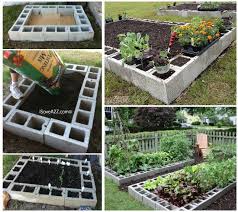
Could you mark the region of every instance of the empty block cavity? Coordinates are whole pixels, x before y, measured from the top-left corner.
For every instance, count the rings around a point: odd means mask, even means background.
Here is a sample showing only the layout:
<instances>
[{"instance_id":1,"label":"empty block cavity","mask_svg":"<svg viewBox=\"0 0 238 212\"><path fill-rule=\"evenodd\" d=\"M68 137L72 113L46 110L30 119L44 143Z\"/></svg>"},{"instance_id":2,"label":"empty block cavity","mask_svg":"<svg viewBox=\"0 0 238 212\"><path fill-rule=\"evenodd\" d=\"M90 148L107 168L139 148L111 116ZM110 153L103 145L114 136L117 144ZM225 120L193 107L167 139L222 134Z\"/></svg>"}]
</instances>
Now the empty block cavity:
<instances>
[{"instance_id":1,"label":"empty block cavity","mask_svg":"<svg viewBox=\"0 0 238 212\"><path fill-rule=\"evenodd\" d=\"M81 100L79 107L79 109L87 111L91 111L92 107L92 102L87 100Z\"/></svg>"},{"instance_id":2,"label":"empty block cavity","mask_svg":"<svg viewBox=\"0 0 238 212\"><path fill-rule=\"evenodd\" d=\"M9 176L5 179L8 180L13 180L14 179L16 175L10 175L12 174L8 175Z\"/></svg>"},{"instance_id":3,"label":"empty block cavity","mask_svg":"<svg viewBox=\"0 0 238 212\"><path fill-rule=\"evenodd\" d=\"M46 27L46 32L55 32L55 27Z\"/></svg>"},{"instance_id":4,"label":"empty block cavity","mask_svg":"<svg viewBox=\"0 0 238 212\"><path fill-rule=\"evenodd\" d=\"M10 30L13 31L19 31L20 27L21 26L12 26L14 27Z\"/></svg>"},{"instance_id":5,"label":"empty block cavity","mask_svg":"<svg viewBox=\"0 0 238 212\"><path fill-rule=\"evenodd\" d=\"M57 27L57 32L65 32L66 31L65 27Z\"/></svg>"},{"instance_id":6,"label":"empty block cavity","mask_svg":"<svg viewBox=\"0 0 238 212\"><path fill-rule=\"evenodd\" d=\"M86 125L88 125L90 116L89 113L86 113L82 111L80 111L77 113L76 122Z\"/></svg>"},{"instance_id":7,"label":"empty block cavity","mask_svg":"<svg viewBox=\"0 0 238 212\"><path fill-rule=\"evenodd\" d=\"M93 97L94 91L94 90L88 88L84 88L83 93L84 96L89 97Z\"/></svg>"},{"instance_id":8,"label":"empty block cavity","mask_svg":"<svg viewBox=\"0 0 238 212\"><path fill-rule=\"evenodd\" d=\"M51 194L53 196L62 196L62 190L54 189L52 189Z\"/></svg>"},{"instance_id":9,"label":"empty block cavity","mask_svg":"<svg viewBox=\"0 0 238 212\"><path fill-rule=\"evenodd\" d=\"M23 189L23 185L14 185L11 190L14 191L21 191Z\"/></svg>"},{"instance_id":10,"label":"empty block cavity","mask_svg":"<svg viewBox=\"0 0 238 212\"><path fill-rule=\"evenodd\" d=\"M89 188L93 188L92 183L90 182L84 182L84 187Z\"/></svg>"},{"instance_id":11,"label":"empty block cavity","mask_svg":"<svg viewBox=\"0 0 238 212\"><path fill-rule=\"evenodd\" d=\"M18 100L14 98L11 96L6 100L5 104L12 105L10 106L15 106Z\"/></svg>"},{"instance_id":12,"label":"empty block cavity","mask_svg":"<svg viewBox=\"0 0 238 212\"><path fill-rule=\"evenodd\" d=\"M97 74L89 72L91 73L88 74L88 78L93 79L97 79Z\"/></svg>"},{"instance_id":13,"label":"empty block cavity","mask_svg":"<svg viewBox=\"0 0 238 212\"><path fill-rule=\"evenodd\" d=\"M71 198L79 198L79 192L69 191L68 190L68 195L67 196Z\"/></svg>"},{"instance_id":14,"label":"empty block cavity","mask_svg":"<svg viewBox=\"0 0 238 212\"><path fill-rule=\"evenodd\" d=\"M95 88L96 84L96 82L90 81L87 80L85 84L85 88L86 87L93 89Z\"/></svg>"},{"instance_id":15,"label":"empty block cavity","mask_svg":"<svg viewBox=\"0 0 238 212\"><path fill-rule=\"evenodd\" d=\"M10 183L11 182L4 181L3 184L3 189L7 189L9 187Z\"/></svg>"},{"instance_id":16,"label":"empty block cavity","mask_svg":"<svg viewBox=\"0 0 238 212\"><path fill-rule=\"evenodd\" d=\"M24 79L24 82L23 80L22 85L24 85L28 86L32 84L32 81L28 79Z\"/></svg>"},{"instance_id":17,"label":"empty block cavity","mask_svg":"<svg viewBox=\"0 0 238 212\"><path fill-rule=\"evenodd\" d=\"M85 19L80 19L80 23L83 24L88 24L87 20Z\"/></svg>"},{"instance_id":18,"label":"empty block cavity","mask_svg":"<svg viewBox=\"0 0 238 212\"><path fill-rule=\"evenodd\" d=\"M14 172L18 172L20 169L20 167L14 167L13 170Z\"/></svg>"},{"instance_id":19,"label":"empty block cavity","mask_svg":"<svg viewBox=\"0 0 238 212\"><path fill-rule=\"evenodd\" d=\"M79 70L84 70L85 68L85 66L78 66L80 65L76 66L76 69Z\"/></svg>"},{"instance_id":20,"label":"empty block cavity","mask_svg":"<svg viewBox=\"0 0 238 212\"><path fill-rule=\"evenodd\" d=\"M25 32L31 32L32 31L32 27L24 27L22 31Z\"/></svg>"},{"instance_id":21,"label":"empty block cavity","mask_svg":"<svg viewBox=\"0 0 238 212\"><path fill-rule=\"evenodd\" d=\"M4 105L3 106L3 117L6 117L9 113L11 111L11 107Z\"/></svg>"},{"instance_id":22,"label":"empty block cavity","mask_svg":"<svg viewBox=\"0 0 238 212\"><path fill-rule=\"evenodd\" d=\"M18 112L17 112L12 116L11 121L12 122L20 125L24 125L26 122L28 118L28 115Z\"/></svg>"},{"instance_id":23,"label":"empty block cavity","mask_svg":"<svg viewBox=\"0 0 238 212\"><path fill-rule=\"evenodd\" d=\"M84 142L85 136L85 132L83 130L72 127L70 131L69 138L70 138L74 140L81 141L79 142Z\"/></svg>"},{"instance_id":24,"label":"empty block cavity","mask_svg":"<svg viewBox=\"0 0 238 212\"><path fill-rule=\"evenodd\" d=\"M65 131L66 126L58 123L53 122L50 129L50 132L55 134L63 136Z\"/></svg>"},{"instance_id":25,"label":"empty block cavity","mask_svg":"<svg viewBox=\"0 0 238 212\"><path fill-rule=\"evenodd\" d=\"M91 180L91 176L89 175L83 174L83 179L86 180Z\"/></svg>"},{"instance_id":26,"label":"empty block cavity","mask_svg":"<svg viewBox=\"0 0 238 212\"><path fill-rule=\"evenodd\" d=\"M27 15L25 14L23 14L19 17L22 18L26 18Z\"/></svg>"},{"instance_id":27,"label":"empty block cavity","mask_svg":"<svg viewBox=\"0 0 238 212\"><path fill-rule=\"evenodd\" d=\"M24 95L27 90L29 88L26 86L20 85L22 86L19 86L20 91L21 91Z\"/></svg>"},{"instance_id":28,"label":"empty block cavity","mask_svg":"<svg viewBox=\"0 0 238 212\"><path fill-rule=\"evenodd\" d=\"M24 192L33 193L35 189L35 187L31 186L25 186L24 191L23 189Z\"/></svg>"},{"instance_id":29,"label":"empty block cavity","mask_svg":"<svg viewBox=\"0 0 238 212\"><path fill-rule=\"evenodd\" d=\"M89 32L90 30L90 28L85 26L86 27L81 27L81 31L84 32Z\"/></svg>"},{"instance_id":30,"label":"empty block cavity","mask_svg":"<svg viewBox=\"0 0 238 212\"><path fill-rule=\"evenodd\" d=\"M16 25L22 25L24 21L24 19L19 19L16 23Z\"/></svg>"},{"instance_id":31,"label":"empty block cavity","mask_svg":"<svg viewBox=\"0 0 238 212\"><path fill-rule=\"evenodd\" d=\"M33 32L42 32L43 30L43 28L41 27L34 27L33 30Z\"/></svg>"},{"instance_id":32,"label":"empty block cavity","mask_svg":"<svg viewBox=\"0 0 238 212\"><path fill-rule=\"evenodd\" d=\"M91 67L90 70L91 73L98 73L99 72L99 68Z\"/></svg>"},{"instance_id":33,"label":"empty block cavity","mask_svg":"<svg viewBox=\"0 0 238 212\"><path fill-rule=\"evenodd\" d=\"M73 69L73 65L67 65L67 69Z\"/></svg>"},{"instance_id":34,"label":"empty block cavity","mask_svg":"<svg viewBox=\"0 0 238 212\"><path fill-rule=\"evenodd\" d=\"M80 31L79 27L70 27L70 32L79 32Z\"/></svg>"},{"instance_id":35,"label":"empty block cavity","mask_svg":"<svg viewBox=\"0 0 238 212\"><path fill-rule=\"evenodd\" d=\"M42 130L43 125L45 122L45 120L39 118L33 117L31 117L27 125L27 127L37 130Z\"/></svg>"},{"instance_id":36,"label":"empty block cavity","mask_svg":"<svg viewBox=\"0 0 238 212\"><path fill-rule=\"evenodd\" d=\"M87 199L93 199L93 194L90 192L82 192L81 194L82 198Z\"/></svg>"},{"instance_id":37,"label":"empty block cavity","mask_svg":"<svg viewBox=\"0 0 238 212\"><path fill-rule=\"evenodd\" d=\"M43 188L41 187L39 191L39 194L43 194L48 195L50 191L48 188Z\"/></svg>"}]
</instances>

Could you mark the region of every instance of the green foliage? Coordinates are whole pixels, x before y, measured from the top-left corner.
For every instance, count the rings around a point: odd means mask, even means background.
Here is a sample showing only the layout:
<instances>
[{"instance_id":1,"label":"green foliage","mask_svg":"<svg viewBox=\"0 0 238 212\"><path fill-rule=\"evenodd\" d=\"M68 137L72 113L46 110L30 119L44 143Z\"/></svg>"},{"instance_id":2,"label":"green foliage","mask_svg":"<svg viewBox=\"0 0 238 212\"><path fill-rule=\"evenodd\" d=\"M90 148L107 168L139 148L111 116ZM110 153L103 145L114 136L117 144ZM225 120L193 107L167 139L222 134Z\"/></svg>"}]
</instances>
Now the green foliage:
<instances>
[{"instance_id":1,"label":"green foliage","mask_svg":"<svg viewBox=\"0 0 238 212\"><path fill-rule=\"evenodd\" d=\"M218 9L220 5L220 3L218 2L204 2L200 4L200 8L204 10L211 10Z\"/></svg>"},{"instance_id":2,"label":"green foliage","mask_svg":"<svg viewBox=\"0 0 238 212\"><path fill-rule=\"evenodd\" d=\"M165 136L160 139L160 145L161 151L167 152L172 158L176 158L178 160L184 160L191 157L192 155L192 150L191 152L192 147L192 143L191 142L184 133L177 133L177 134L170 136Z\"/></svg>"},{"instance_id":3,"label":"green foliage","mask_svg":"<svg viewBox=\"0 0 238 212\"><path fill-rule=\"evenodd\" d=\"M190 124L194 125L201 125L201 122L199 121L195 121Z\"/></svg>"},{"instance_id":4,"label":"green foliage","mask_svg":"<svg viewBox=\"0 0 238 212\"><path fill-rule=\"evenodd\" d=\"M120 53L122 57L124 62L130 62L134 59L141 59L143 56L145 51L149 50L149 36L147 35L143 36L139 33L126 32L128 33L126 34L122 34L118 35L118 36L120 43Z\"/></svg>"},{"instance_id":5,"label":"green foliage","mask_svg":"<svg viewBox=\"0 0 238 212\"><path fill-rule=\"evenodd\" d=\"M191 201L197 197L201 194L206 192L216 187L223 188L228 185L235 180L236 176L236 158L235 157L219 162L203 163L198 165L188 166L183 169L173 173L169 174L163 178L159 176L155 181L149 180L145 182L144 187L145 189L153 191L161 197L167 197L167 200L178 206L181 206Z\"/></svg>"},{"instance_id":6,"label":"green foliage","mask_svg":"<svg viewBox=\"0 0 238 212\"><path fill-rule=\"evenodd\" d=\"M215 145L211 147L210 146L209 153L207 159L209 162L225 160L233 157L236 156L236 144L221 144L219 145Z\"/></svg>"}]
</instances>

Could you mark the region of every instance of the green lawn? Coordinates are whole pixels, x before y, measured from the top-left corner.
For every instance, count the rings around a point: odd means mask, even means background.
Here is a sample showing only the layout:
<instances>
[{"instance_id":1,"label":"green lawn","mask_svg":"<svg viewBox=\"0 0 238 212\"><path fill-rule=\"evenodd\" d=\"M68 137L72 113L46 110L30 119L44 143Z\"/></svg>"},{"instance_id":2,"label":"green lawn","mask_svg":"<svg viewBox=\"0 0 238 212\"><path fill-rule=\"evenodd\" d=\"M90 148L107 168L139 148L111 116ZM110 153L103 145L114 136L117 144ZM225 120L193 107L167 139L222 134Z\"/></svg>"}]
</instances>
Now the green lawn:
<instances>
[{"instance_id":1,"label":"green lawn","mask_svg":"<svg viewBox=\"0 0 238 212\"><path fill-rule=\"evenodd\" d=\"M152 210L151 208L143 206L140 202L136 201L135 199L130 196L129 196L128 192L121 191L119 190L117 185L110 180L106 179L105 180L105 210Z\"/></svg>"},{"instance_id":2,"label":"green lawn","mask_svg":"<svg viewBox=\"0 0 238 212\"><path fill-rule=\"evenodd\" d=\"M15 155L4 155L3 158L3 177L6 176L6 175L11 169L19 158L19 156Z\"/></svg>"},{"instance_id":3,"label":"green lawn","mask_svg":"<svg viewBox=\"0 0 238 212\"><path fill-rule=\"evenodd\" d=\"M228 105L236 103L236 45L235 41L232 46L227 50L225 55L222 56L218 59L189 86L173 104L184 105L217 105L224 104ZM126 82L111 72L107 71L105 73L105 103L114 105L115 104L121 105L122 104L141 105L154 104L159 105L164 103L154 98L147 92L143 91L132 84ZM153 2L148 3L134 2L125 2L121 3L115 2L105 3L106 18L110 16L116 19L118 14L127 13L129 17L142 18L164 21L177 21L190 22L192 18L187 18L175 16L159 16L155 13L159 7L168 4L165 2L161 3Z\"/></svg>"},{"instance_id":4,"label":"green lawn","mask_svg":"<svg viewBox=\"0 0 238 212\"><path fill-rule=\"evenodd\" d=\"M94 30L94 37L93 41L89 40L90 41L72 42L55 42L51 41L45 42L28 42L14 41L10 41L8 35L8 31L12 26L18 17L25 5L16 5L14 6L4 6L3 9L3 48L6 49L100 49L102 45L102 32L100 27L96 24L96 20L95 19L88 8L84 6L84 9L91 24ZM50 2L46 3L37 3L40 4L64 4L66 3L53 2Z\"/></svg>"}]
</instances>

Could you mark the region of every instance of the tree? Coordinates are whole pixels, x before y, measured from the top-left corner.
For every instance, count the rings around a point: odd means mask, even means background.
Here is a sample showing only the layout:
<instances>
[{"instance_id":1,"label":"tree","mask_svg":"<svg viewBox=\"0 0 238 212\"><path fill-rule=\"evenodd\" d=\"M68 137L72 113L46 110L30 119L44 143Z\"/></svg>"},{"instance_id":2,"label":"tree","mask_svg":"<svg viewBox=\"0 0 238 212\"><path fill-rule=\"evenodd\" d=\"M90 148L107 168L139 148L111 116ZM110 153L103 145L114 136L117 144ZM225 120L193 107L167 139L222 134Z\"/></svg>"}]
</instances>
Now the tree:
<instances>
[{"instance_id":1,"label":"tree","mask_svg":"<svg viewBox=\"0 0 238 212\"><path fill-rule=\"evenodd\" d=\"M154 131L168 128L173 126L173 124L176 119L176 111L174 108L168 107L164 108L160 107L157 108L153 107L151 108L147 107L145 108L138 108L135 113L134 117L134 121L137 125L137 126L141 128L141 130L152 131Z\"/></svg>"}]
</instances>

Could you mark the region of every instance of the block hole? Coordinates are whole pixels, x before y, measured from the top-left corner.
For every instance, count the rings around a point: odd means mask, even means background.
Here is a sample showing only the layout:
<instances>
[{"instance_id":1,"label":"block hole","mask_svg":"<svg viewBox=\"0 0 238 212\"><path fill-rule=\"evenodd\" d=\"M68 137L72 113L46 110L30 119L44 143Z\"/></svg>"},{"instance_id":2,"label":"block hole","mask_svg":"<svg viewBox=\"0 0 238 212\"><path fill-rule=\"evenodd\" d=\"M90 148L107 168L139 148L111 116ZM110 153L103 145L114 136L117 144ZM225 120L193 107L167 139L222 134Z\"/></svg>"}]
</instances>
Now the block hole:
<instances>
[{"instance_id":1,"label":"block hole","mask_svg":"<svg viewBox=\"0 0 238 212\"><path fill-rule=\"evenodd\" d=\"M14 167L13 171L18 172L20 169L20 167Z\"/></svg>"},{"instance_id":2,"label":"block hole","mask_svg":"<svg viewBox=\"0 0 238 212\"><path fill-rule=\"evenodd\" d=\"M73 69L73 65L67 65L68 70L69 69Z\"/></svg>"},{"instance_id":3,"label":"block hole","mask_svg":"<svg viewBox=\"0 0 238 212\"><path fill-rule=\"evenodd\" d=\"M81 24L88 24L86 20L82 19L80 20Z\"/></svg>"},{"instance_id":4,"label":"block hole","mask_svg":"<svg viewBox=\"0 0 238 212\"><path fill-rule=\"evenodd\" d=\"M87 171L90 169L87 167L82 167L82 171L86 172Z\"/></svg>"},{"instance_id":5,"label":"block hole","mask_svg":"<svg viewBox=\"0 0 238 212\"><path fill-rule=\"evenodd\" d=\"M27 127L38 130L42 130L43 124L46 122L43 120L35 117L31 117L29 123L28 121Z\"/></svg>"},{"instance_id":6,"label":"block hole","mask_svg":"<svg viewBox=\"0 0 238 212\"><path fill-rule=\"evenodd\" d=\"M96 85L96 82L88 81L86 81L85 87L91 88L94 89Z\"/></svg>"},{"instance_id":7,"label":"block hole","mask_svg":"<svg viewBox=\"0 0 238 212\"><path fill-rule=\"evenodd\" d=\"M22 159L29 159L31 157L29 156L22 156Z\"/></svg>"},{"instance_id":8,"label":"block hole","mask_svg":"<svg viewBox=\"0 0 238 212\"><path fill-rule=\"evenodd\" d=\"M48 188L40 188L39 193L39 194L43 194L48 195L50 191Z\"/></svg>"},{"instance_id":9,"label":"block hole","mask_svg":"<svg viewBox=\"0 0 238 212\"><path fill-rule=\"evenodd\" d=\"M82 13L82 10L78 9L77 8L77 13Z\"/></svg>"},{"instance_id":10,"label":"block hole","mask_svg":"<svg viewBox=\"0 0 238 212\"><path fill-rule=\"evenodd\" d=\"M79 198L79 192L69 191L68 192L68 197L75 198Z\"/></svg>"},{"instance_id":11,"label":"block hole","mask_svg":"<svg viewBox=\"0 0 238 212\"><path fill-rule=\"evenodd\" d=\"M3 106L3 117L6 117L11 110L11 108L4 105Z\"/></svg>"},{"instance_id":12,"label":"block hole","mask_svg":"<svg viewBox=\"0 0 238 212\"><path fill-rule=\"evenodd\" d=\"M23 85L19 86L20 91L24 94L25 94L25 93L28 88L29 87L21 86Z\"/></svg>"},{"instance_id":13,"label":"block hole","mask_svg":"<svg viewBox=\"0 0 238 212\"><path fill-rule=\"evenodd\" d=\"M72 6L66 6L66 8L72 8Z\"/></svg>"},{"instance_id":14,"label":"block hole","mask_svg":"<svg viewBox=\"0 0 238 212\"><path fill-rule=\"evenodd\" d=\"M16 191L21 191L23 189L23 185L14 185L11 190Z\"/></svg>"},{"instance_id":15,"label":"block hole","mask_svg":"<svg viewBox=\"0 0 238 212\"><path fill-rule=\"evenodd\" d=\"M46 27L46 32L55 32L55 27Z\"/></svg>"},{"instance_id":16,"label":"block hole","mask_svg":"<svg viewBox=\"0 0 238 212\"><path fill-rule=\"evenodd\" d=\"M22 25L24 21L20 20L19 19L16 23L16 25Z\"/></svg>"},{"instance_id":17,"label":"block hole","mask_svg":"<svg viewBox=\"0 0 238 212\"><path fill-rule=\"evenodd\" d=\"M65 27L57 27L57 32L65 32Z\"/></svg>"},{"instance_id":18,"label":"block hole","mask_svg":"<svg viewBox=\"0 0 238 212\"><path fill-rule=\"evenodd\" d=\"M83 95L89 97L93 97L94 93L94 90L86 88L83 90Z\"/></svg>"},{"instance_id":19,"label":"block hole","mask_svg":"<svg viewBox=\"0 0 238 212\"><path fill-rule=\"evenodd\" d=\"M24 125L26 122L28 118L28 115L17 112L16 112L11 119L12 122L20 125Z\"/></svg>"},{"instance_id":20,"label":"block hole","mask_svg":"<svg viewBox=\"0 0 238 212\"><path fill-rule=\"evenodd\" d=\"M93 194L90 192L83 192L81 193L82 197L82 198L87 199L93 199Z\"/></svg>"},{"instance_id":21,"label":"block hole","mask_svg":"<svg viewBox=\"0 0 238 212\"><path fill-rule=\"evenodd\" d=\"M84 142L85 136L85 132L83 130L75 128L72 127L70 131L69 138L82 142Z\"/></svg>"},{"instance_id":22,"label":"block hole","mask_svg":"<svg viewBox=\"0 0 238 212\"><path fill-rule=\"evenodd\" d=\"M28 13L30 11L28 10L23 10L23 13Z\"/></svg>"},{"instance_id":23,"label":"block hole","mask_svg":"<svg viewBox=\"0 0 238 212\"><path fill-rule=\"evenodd\" d=\"M29 186L25 186L24 191L23 189L24 192L33 193L35 189L35 187Z\"/></svg>"},{"instance_id":24,"label":"block hole","mask_svg":"<svg viewBox=\"0 0 238 212\"><path fill-rule=\"evenodd\" d=\"M43 28L41 27L34 27L33 32L42 32L43 30Z\"/></svg>"},{"instance_id":25,"label":"block hole","mask_svg":"<svg viewBox=\"0 0 238 212\"><path fill-rule=\"evenodd\" d=\"M81 100L79 108L80 109L87 111L91 111L92 107L92 102L85 100Z\"/></svg>"},{"instance_id":26,"label":"block hole","mask_svg":"<svg viewBox=\"0 0 238 212\"><path fill-rule=\"evenodd\" d=\"M27 15L23 14L19 17L22 18L26 18Z\"/></svg>"},{"instance_id":27,"label":"block hole","mask_svg":"<svg viewBox=\"0 0 238 212\"><path fill-rule=\"evenodd\" d=\"M91 73L98 73L99 71L99 69L97 68L91 67L90 70Z\"/></svg>"},{"instance_id":28,"label":"block hole","mask_svg":"<svg viewBox=\"0 0 238 212\"><path fill-rule=\"evenodd\" d=\"M89 32L89 30L90 32L89 27L81 27L81 31L84 32Z\"/></svg>"},{"instance_id":29,"label":"block hole","mask_svg":"<svg viewBox=\"0 0 238 212\"><path fill-rule=\"evenodd\" d=\"M14 26L12 29L12 31L19 31L20 27L21 26Z\"/></svg>"},{"instance_id":30,"label":"block hole","mask_svg":"<svg viewBox=\"0 0 238 212\"><path fill-rule=\"evenodd\" d=\"M79 27L70 27L70 32L79 32L80 31Z\"/></svg>"},{"instance_id":31,"label":"block hole","mask_svg":"<svg viewBox=\"0 0 238 212\"><path fill-rule=\"evenodd\" d=\"M85 70L85 67L83 66L76 66L76 69L79 70Z\"/></svg>"},{"instance_id":32,"label":"block hole","mask_svg":"<svg viewBox=\"0 0 238 212\"><path fill-rule=\"evenodd\" d=\"M63 136L66 128L67 127L63 125L58 123L52 123L50 130L50 132L54 133L55 134Z\"/></svg>"},{"instance_id":33,"label":"block hole","mask_svg":"<svg viewBox=\"0 0 238 212\"><path fill-rule=\"evenodd\" d=\"M6 189L9 187L10 183L11 182L8 182L4 181L3 184L3 188Z\"/></svg>"},{"instance_id":34,"label":"block hole","mask_svg":"<svg viewBox=\"0 0 238 212\"><path fill-rule=\"evenodd\" d=\"M85 113L80 111L77 113L76 122L78 123L85 124L83 125L88 125L89 124L89 120L90 116L88 113Z\"/></svg>"},{"instance_id":35,"label":"block hole","mask_svg":"<svg viewBox=\"0 0 238 212\"><path fill-rule=\"evenodd\" d=\"M83 179L86 180L91 180L91 176L89 175L83 174Z\"/></svg>"},{"instance_id":36,"label":"block hole","mask_svg":"<svg viewBox=\"0 0 238 212\"><path fill-rule=\"evenodd\" d=\"M81 19L85 19L85 17L82 13L81 16L79 13L78 17Z\"/></svg>"},{"instance_id":37,"label":"block hole","mask_svg":"<svg viewBox=\"0 0 238 212\"><path fill-rule=\"evenodd\" d=\"M17 164L17 165L22 166L24 163L25 162L19 161Z\"/></svg>"},{"instance_id":38,"label":"block hole","mask_svg":"<svg viewBox=\"0 0 238 212\"><path fill-rule=\"evenodd\" d=\"M9 105L13 105L12 106L16 105L16 104L18 100L14 98L13 98L11 95L5 103Z\"/></svg>"},{"instance_id":39,"label":"block hole","mask_svg":"<svg viewBox=\"0 0 238 212\"><path fill-rule=\"evenodd\" d=\"M32 84L32 81L28 79L24 79L24 82L23 80L22 85L27 85L28 86Z\"/></svg>"},{"instance_id":40,"label":"block hole","mask_svg":"<svg viewBox=\"0 0 238 212\"><path fill-rule=\"evenodd\" d=\"M93 187L91 182L84 182L84 186L87 188L92 188Z\"/></svg>"},{"instance_id":41,"label":"block hole","mask_svg":"<svg viewBox=\"0 0 238 212\"><path fill-rule=\"evenodd\" d=\"M56 196L62 196L62 191L63 190L53 189L52 188L51 195Z\"/></svg>"},{"instance_id":42,"label":"block hole","mask_svg":"<svg viewBox=\"0 0 238 212\"><path fill-rule=\"evenodd\" d=\"M23 32L31 32L32 30L32 28L30 27L24 27L23 30Z\"/></svg>"},{"instance_id":43,"label":"block hole","mask_svg":"<svg viewBox=\"0 0 238 212\"><path fill-rule=\"evenodd\" d=\"M93 79L97 79L97 74L93 73L89 73L88 76L88 78Z\"/></svg>"}]
</instances>

